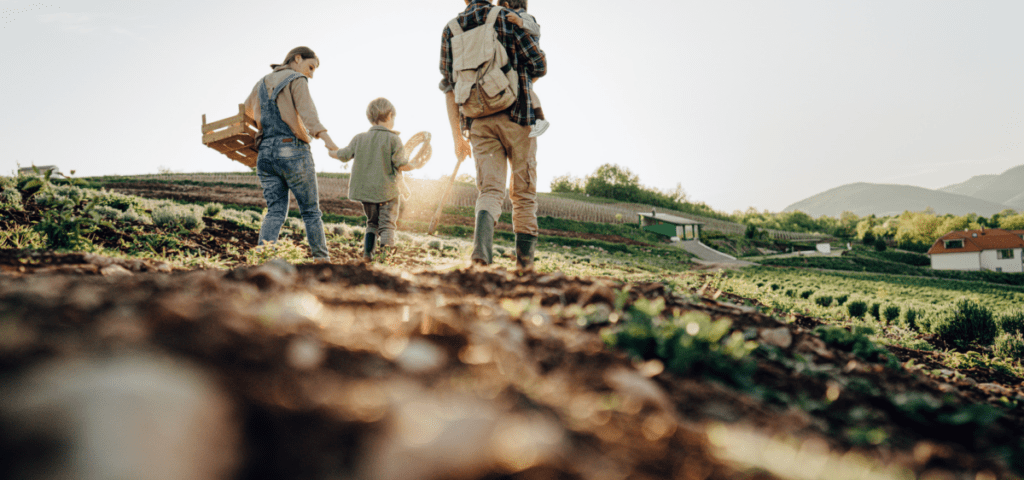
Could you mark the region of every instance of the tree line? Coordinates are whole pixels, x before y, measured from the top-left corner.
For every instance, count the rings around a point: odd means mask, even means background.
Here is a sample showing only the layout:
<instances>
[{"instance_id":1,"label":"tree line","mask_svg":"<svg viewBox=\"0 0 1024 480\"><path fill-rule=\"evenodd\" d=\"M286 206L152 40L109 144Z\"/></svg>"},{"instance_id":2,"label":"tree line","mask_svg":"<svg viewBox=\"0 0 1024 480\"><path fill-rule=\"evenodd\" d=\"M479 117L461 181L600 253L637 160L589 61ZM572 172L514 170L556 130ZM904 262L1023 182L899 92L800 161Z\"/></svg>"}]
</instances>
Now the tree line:
<instances>
[{"instance_id":1,"label":"tree line","mask_svg":"<svg viewBox=\"0 0 1024 480\"><path fill-rule=\"evenodd\" d=\"M922 212L905 212L899 215L881 216L870 215L862 217L848 211L841 213L838 218L827 216L815 218L801 211L774 213L751 208L744 212L736 211L731 214L716 211L706 204L690 200L681 184L669 191L641 185L638 175L626 168L615 164L603 164L591 174L579 179L568 174L553 178L551 192L606 198L627 203L640 203L740 223L748 226L747 237L756 237L766 229L770 229L803 233L818 233L832 236L845 240L880 240L892 246L915 251L925 251L939 238L952 231L967 229L998 228L1009 230L1024 230L1024 214L1008 208L987 218L976 214L958 216L949 214L939 215L930 209Z\"/></svg>"}]
</instances>

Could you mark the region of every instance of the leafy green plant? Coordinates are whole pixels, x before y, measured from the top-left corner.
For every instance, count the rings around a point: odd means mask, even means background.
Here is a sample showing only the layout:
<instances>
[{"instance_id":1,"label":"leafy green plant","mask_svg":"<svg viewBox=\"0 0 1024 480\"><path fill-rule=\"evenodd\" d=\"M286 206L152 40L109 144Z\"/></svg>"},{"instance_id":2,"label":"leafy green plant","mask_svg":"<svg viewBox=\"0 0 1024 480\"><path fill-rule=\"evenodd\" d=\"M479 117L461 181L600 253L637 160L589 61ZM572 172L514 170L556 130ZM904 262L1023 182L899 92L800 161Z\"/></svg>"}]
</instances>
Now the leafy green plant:
<instances>
[{"instance_id":1,"label":"leafy green plant","mask_svg":"<svg viewBox=\"0 0 1024 480\"><path fill-rule=\"evenodd\" d=\"M78 204L73 200L55 196L60 199L49 205L42 215L42 220L33 226L34 230L45 235L47 240L46 245L48 249L86 249L92 246L92 241L85 236L96 231L100 226L113 227L109 222L95 218L87 214L79 215L75 210ZM83 207L84 213L89 211L95 206L92 201Z\"/></svg>"},{"instance_id":2,"label":"leafy green plant","mask_svg":"<svg viewBox=\"0 0 1024 480\"><path fill-rule=\"evenodd\" d=\"M822 307L826 307L826 308L831 306L834 300L832 296L828 295L819 295L814 298L814 302L818 305Z\"/></svg>"},{"instance_id":3,"label":"leafy green plant","mask_svg":"<svg viewBox=\"0 0 1024 480\"><path fill-rule=\"evenodd\" d=\"M92 213L93 213L102 218L111 219L119 219L123 212L115 208L107 206L99 205L93 206Z\"/></svg>"},{"instance_id":4,"label":"leafy green plant","mask_svg":"<svg viewBox=\"0 0 1024 480\"><path fill-rule=\"evenodd\" d=\"M998 319L999 330L1005 333L1013 334L1024 335L1024 309L1017 309L1017 310L1004 313Z\"/></svg>"},{"instance_id":5,"label":"leafy green plant","mask_svg":"<svg viewBox=\"0 0 1024 480\"><path fill-rule=\"evenodd\" d=\"M901 311L900 306L893 304L887 304L882 313L887 323L891 323L899 318Z\"/></svg>"},{"instance_id":6,"label":"leafy green plant","mask_svg":"<svg viewBox=\"0 0 1024 480\"><path fill-rule=\"evenodd\" d=\"M800 293L800 297L804 299L808 299L816 292L813 290L805 290Z\"/></svg>"},{"instance_id":7,"label":"leafy green plant","mask_svg":"<svg viewBox=\"0 0 1024 480\"><path fill-rule=\"evenodd\" d=\"M884 239L879 238L875 240L874 245L875 250L879 252L883 252L887 249L887 245Z\"/></svg>"},{"instance_id":8,"label":"leafy green plant","mask_svg":"<svg viewBox=\"0 0 1024 480\"><path fill-rule=\"evenodd\" d=\"M663 317L664 301L660 299L653 302L640 298L621 313L622 318L617 325L602 330L602 336L607 344L620 348L641 359L662 359L667 369L680 374L701 374L738 386L749 386L755 365L746 357L757 347L756 343L745 340L741 331L730 334L732 321L724 319L713 321L707 314L699 312L689 312L681 316Z\"/></svg>"},{"instance_id":9,"label":"leafy green plant","mask_svg":"<svg viewBox=\"0 0 1024 480\"><path fill-rule=\"evenodd\" d=\"M881 320L881 303L877 302L872 302L869 307L868 312L876 319Z\"/></svg>"},{"instance_id":10,"label":"leafy green plant","mask_svg":"<svg viewBox=\"0 0 1024 480\"><path fill-rule=\"evenodd\" d=\"M887 350L870 340L867 336L874 333L870 328L862 327L855 327L852 332L841 327L821 326L813 330L825 343L850 352L866 361L885 364L889 368L896 370L900 368L900 364L897 358Z\"/></svg>"},{"instance_id":11,"label":"leafy green plant","mask_svg":"<svg viewBox=\"0 0 1024 480\"><path fill-rule=\"evenodd\" d=\"M142 200L137 197L126 195L116 192L107 192L103 191L97 197L97 206L109 207L115 209L120 212L125 212L134 209L141 209L143 206Z\"/></svg>"},{"instance_id":12,"label":"leafy green plant","mask_svg":"<svg viewBox=\"0 0 1024 480\"><path fill-rule=\"evenodd\" d=\"M915 309L908 307L904 307L902 314L902 318L901 325L907 328L915 330L919 330L918 322L917 321L920 315L920 313Z\"/></svg>"},{"instance_id":13,"label":"leafy green plant","mask_svg":"<svg viewBox=\"0 0 1024 480\"><path fill-rule=\"evenodd\" d=\"M45 237L40 233L27 226L19 225L12 228L0 230L0 248L25 249L40 249L45 247Z\"/></svg>"},{"instance_id":14,"label":"leafy green plant","mask_svg":"<svg viewBox=\"0 0 1024 480\"><path fill-rule=\"evenodd\" d=\"M246 262L251 265L257 265L265 263L271 259L278 258L291 262L301 262L306 260L307 254L305 249L291 240L286 238L273 242L269 242L258 246L246 252Z\"/></svg>"},{"instance_id":15,"label":"leafy green plant","mask_svg":"<svg viewBox=\"0 0 1024 480\"><path fill-rule=\"evenodd\" d=\"M993 352L997 355L1010 359L1020 361L1024 361L1024 335L1018 334L1003 333L996 338L993 347Z\"/></svg>"},{"instance_id":16,"label":"leafy green plant","mask_svg":"<svg viewBox=\"0 0 1024 480\"><path fill-rule=\"evenodd\" d=\"M215 217L224 209L223 205L219 203L214 202L206 205L204 211L204 215L207 217Z\"/></svg>"},{"instance_id":17,"label":"leafy green plant","mask_svg":"<svg viewBox=\"0 0 1024 480\"><path fill-rule=\"evenodd\" d=\"M859 318L863 318L866 313L867 313L868 307L866 302L859 300L849 302L846 306L848 312L851 317Z\"/></svg>"},{"instance_id":18,"label":"leafy green plant","mask_svg":"<svg viewBox=\"0 0 1024 480\"><path fill-rule=\"evenodd\" d=\"M8 208L17 210L21 210L23 208L22 197L21 193L15 188L7 187L0 190L0 208Z\"/></svg>"},{"instance_id":19,"label":"leafy green plant","mask_svg":"<svg viewBox=\"0 0 1024 480\"><path fill-rule=\"evenodd\" d=\"M49 169L45 172L40 172L38 168L33 165L33 169L34 175L19 175L15 181L15 187L24 200L28 200L37 193L45 190L52 185L50 179L54 171Z\"/></svg>"},{"instance_id":20,"label":"leafy green plant","mask_svg":"<svg viewBox=\"0 0 1024 480\"><path fill-rule=\"evenodd\" d=\"M134 209L130 209L120 214L119 220L127 222L144 223L152 223L152 220L147 216L139 213Z\"/></svg>"},{"instance_id":21,"label":"leafy green plant","mask_svg":"<svg viewBox=\"0 0 1024 480\"><path fill-rule=\"evenodd\" d=\"M152 215L153 222L157 227L183 229L193 231L201 231L205 226L200 213L196 210L185 206L176 206L171 206L159 207L153 210Z\"/></svg>"},{"instance_id":22,"label":"leafy green plant","mask_svg":"<svg viewBox=\"0 0 1024 480\"><path fill-rule=\"evenodd\" d=\"M840 294L835 297L835 301L837 306L842 306L846 303L849 298L849 294Z\"/></svg>"},{"instance_id":23,"label":"leafy green plant","mask_svg":"<svg viewBox=\"0 0 1024 480\"><path fill-rule=\"evenodd\" d=\"M998 332L998 328L991 311L987 308L970 299L964 298L958 301L953 309L937 325L936 332L941 339L961 349L965 349L975 345L987 346L992 344Z\"/></svg>"}]
</instances>

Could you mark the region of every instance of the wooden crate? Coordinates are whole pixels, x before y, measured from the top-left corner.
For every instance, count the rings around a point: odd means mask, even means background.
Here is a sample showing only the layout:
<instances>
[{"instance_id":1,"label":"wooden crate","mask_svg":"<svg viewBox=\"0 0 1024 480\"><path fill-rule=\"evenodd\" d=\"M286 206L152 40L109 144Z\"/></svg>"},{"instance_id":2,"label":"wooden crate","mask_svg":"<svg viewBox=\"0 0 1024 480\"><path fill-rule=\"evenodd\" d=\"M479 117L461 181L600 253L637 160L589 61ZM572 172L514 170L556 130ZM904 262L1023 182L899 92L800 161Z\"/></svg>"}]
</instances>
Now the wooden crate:
<instances>
[{"instance_id":1,"label":"wooden crate","mask_svg":"<svg viewBox=\"0 0 1024 480\"><path fill-rule=\"evenodd\" d=\"M230 159L237 161L249 167L256 167L258 153L255 147L255 141L258 131L255 121L246 115L244 104L239 104L239 114L228 118L211 123L206 123L206 114L203 115L202 131L203 135L202 140L203 144L226 155Z\"/></svg>"}]
</instances>

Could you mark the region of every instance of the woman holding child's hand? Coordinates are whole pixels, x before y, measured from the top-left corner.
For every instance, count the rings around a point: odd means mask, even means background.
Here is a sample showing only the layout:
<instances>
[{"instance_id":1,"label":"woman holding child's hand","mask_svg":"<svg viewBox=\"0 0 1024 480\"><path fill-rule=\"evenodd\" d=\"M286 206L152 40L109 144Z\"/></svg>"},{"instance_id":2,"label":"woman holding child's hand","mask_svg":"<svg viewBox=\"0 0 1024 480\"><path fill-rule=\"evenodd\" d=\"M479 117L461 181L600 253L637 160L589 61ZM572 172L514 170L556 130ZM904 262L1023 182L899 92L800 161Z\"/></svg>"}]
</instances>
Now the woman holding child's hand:
<instances>
[{"instance_id":1,"label":"woman holding child's hand","mask_svg":"<svg viewBox=\"0 0 1024 480\"><path fill-rule=\"evenodd\" d=\"M318 188L315 167L309 145L313 139L322 139L330 152L338 149L320 122L308 88L308 83L321 63L313 51L306 47L297 47L288 53L283 63L270 65L273 71L258 82L245 102L247 114L255 120L259 130L257 137L257 172L262 185L267 208L259 233L259 244L277 241L288 211L289 191L294 194L306 227L307 238L313 255L318 261L330 261L319 205Z\"/></svg>"}]
</instances>

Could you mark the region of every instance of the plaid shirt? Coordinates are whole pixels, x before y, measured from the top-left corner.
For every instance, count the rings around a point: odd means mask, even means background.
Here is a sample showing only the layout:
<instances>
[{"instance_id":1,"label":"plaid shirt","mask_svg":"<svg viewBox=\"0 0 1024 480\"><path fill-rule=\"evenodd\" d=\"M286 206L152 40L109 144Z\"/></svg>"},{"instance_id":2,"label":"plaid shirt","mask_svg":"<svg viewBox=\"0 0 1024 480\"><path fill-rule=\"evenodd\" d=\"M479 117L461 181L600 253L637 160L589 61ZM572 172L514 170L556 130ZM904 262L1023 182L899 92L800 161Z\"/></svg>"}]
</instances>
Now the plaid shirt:
<instances>
[{"instance_id":1,"label":"plaid shirt","mask_svg":"<svg viewBox=\"0 0 1024 480\"><path fill-rule=\"evenodd\" d=\"M519 90L516 102L511 106L510 117L513 122L526 126L534 124L536 117L530 101L529 89L533 78L543 77L546 73L546 57L532 36L526 33L519 27L506 20L507 10L504 15L500 15L495 23L495 29L498 34L498 41L506 48L511 66L517 71L519 78ZM466 9L456 17L460 26L465 32L486 23L487 16L492 6L488 0L472 0ZM451 46L452 32L446 24L442 37L442 45L440 59L440 71L443 77L440 87L443 92L453 91L455 82L452 67L453 63ZM468 119L463 118L463 128L469 130Z\"/></svg>"}]
</instances>

